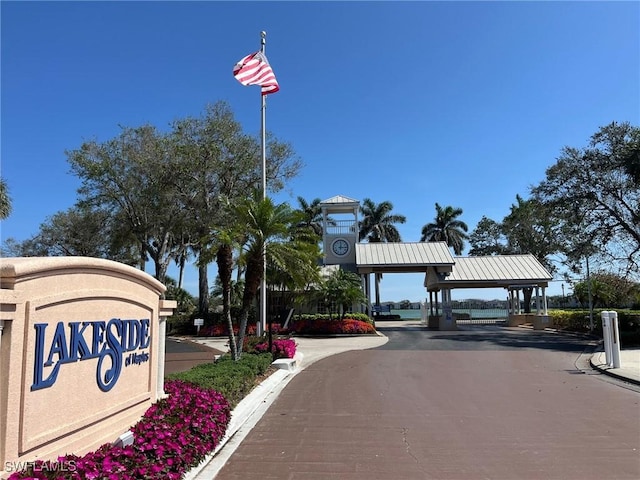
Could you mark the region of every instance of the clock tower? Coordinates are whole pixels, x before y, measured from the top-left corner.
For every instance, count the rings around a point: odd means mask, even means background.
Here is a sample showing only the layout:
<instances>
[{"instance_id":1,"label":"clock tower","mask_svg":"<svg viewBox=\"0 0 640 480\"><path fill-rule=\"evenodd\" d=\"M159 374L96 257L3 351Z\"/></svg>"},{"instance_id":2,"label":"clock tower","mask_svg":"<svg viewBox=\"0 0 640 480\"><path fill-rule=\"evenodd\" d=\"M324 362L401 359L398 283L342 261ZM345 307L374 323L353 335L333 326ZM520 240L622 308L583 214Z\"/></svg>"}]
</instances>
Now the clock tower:
<instances>
[{"instance_id":1,"label":"clock tower","mask_svg":"<svg viewBox=\"0 0 640 480\"><path fill-rule=\"evenodd\" d=\"M359 201L339 195L320 202L323 218L323 256L325 265L335 265L350 266L355 269L355 245L358 241L359 228L358 221Z\"/></svg>"}]
</instances>

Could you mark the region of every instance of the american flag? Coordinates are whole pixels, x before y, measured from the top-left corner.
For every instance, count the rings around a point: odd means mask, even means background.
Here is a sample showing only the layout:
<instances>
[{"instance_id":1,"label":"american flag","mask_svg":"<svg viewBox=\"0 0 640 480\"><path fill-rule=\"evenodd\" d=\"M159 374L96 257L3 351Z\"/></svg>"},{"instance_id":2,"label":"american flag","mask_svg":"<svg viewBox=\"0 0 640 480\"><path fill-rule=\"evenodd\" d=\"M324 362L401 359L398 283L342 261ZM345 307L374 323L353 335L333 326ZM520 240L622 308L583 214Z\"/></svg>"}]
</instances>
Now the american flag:
<instances>
[{"instance_id":1,"label":"american flag","mask_svg":"<svg viewBox=\"0 0 640 480\"><path fill-rule=\"evenodd\" d=\"M265 95L277 92L280 89L274 73L265 56L260 50L247 56L242 59L234 66L233 73L234 77L242 84L246 86L251 85L260 85L262 95Z\"/></svg>"}]
</instances>

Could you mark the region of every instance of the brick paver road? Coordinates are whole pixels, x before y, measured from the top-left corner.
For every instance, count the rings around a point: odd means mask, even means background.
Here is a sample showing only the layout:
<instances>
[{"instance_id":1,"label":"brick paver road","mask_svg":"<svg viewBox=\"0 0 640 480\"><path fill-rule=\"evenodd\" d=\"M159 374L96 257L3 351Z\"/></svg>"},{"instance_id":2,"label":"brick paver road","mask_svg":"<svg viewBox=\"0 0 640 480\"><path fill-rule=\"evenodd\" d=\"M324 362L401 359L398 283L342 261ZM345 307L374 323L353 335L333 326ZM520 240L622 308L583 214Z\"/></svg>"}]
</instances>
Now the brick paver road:
<instances>
[{"instance_id":1,"label":"brick paver road","mask_svg":"<svg viewBox=\"0 0 640 480\"><path fill-rule=\"evenodd\" d=\"M379 349L343 353L317 362L295 376L215 479L219 480L258 478L263 479L317 480L488 479L559 479L563 480L640 479L640 393L583 367L586 340L531 330L483 327L451 332L432 332L421 329L380 328L391 340Z\"/></svg>"}]
</instances>

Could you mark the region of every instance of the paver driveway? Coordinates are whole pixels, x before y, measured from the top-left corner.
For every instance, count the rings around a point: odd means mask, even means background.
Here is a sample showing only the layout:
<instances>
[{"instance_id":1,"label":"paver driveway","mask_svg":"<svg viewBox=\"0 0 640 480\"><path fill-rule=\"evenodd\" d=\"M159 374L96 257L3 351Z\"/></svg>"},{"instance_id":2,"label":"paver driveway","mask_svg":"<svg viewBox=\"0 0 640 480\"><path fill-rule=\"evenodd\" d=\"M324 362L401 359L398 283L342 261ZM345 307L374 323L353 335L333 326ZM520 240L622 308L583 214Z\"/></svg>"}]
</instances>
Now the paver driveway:
<instances>
[{"instance_id":1,"label":"paver driveway","mask_svg":"<svg viewBox=\"0 0 640 480\"><path fill-rule=\"evenodd\" d=\"M582 479L640 479L640 393L582 367L589 341L579 338L515 328L471 327L455 332L435 332L419 328L378 327L391 340L378 349L347 352L316 362L294 377L215 479L404 479Z\"/></svg>"}]
</instances>

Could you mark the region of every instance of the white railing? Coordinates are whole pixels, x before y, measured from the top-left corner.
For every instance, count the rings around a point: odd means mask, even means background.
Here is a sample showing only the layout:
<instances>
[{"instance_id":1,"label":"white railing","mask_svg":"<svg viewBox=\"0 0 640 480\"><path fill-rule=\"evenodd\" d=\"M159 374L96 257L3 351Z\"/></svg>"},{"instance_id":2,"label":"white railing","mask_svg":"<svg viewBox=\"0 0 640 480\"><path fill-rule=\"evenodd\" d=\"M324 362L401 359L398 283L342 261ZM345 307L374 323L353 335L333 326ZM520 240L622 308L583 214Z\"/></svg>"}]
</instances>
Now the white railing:
<instances>
[{"instance_id":1,"label":"white railing","mask_svg":"<svg viewBox=\"0 0 640 480\"><path fill-rule=\"evenodd\" d=\"M358 230L357 231L357 226L355 221L351 220L334 220L326 226L326 232L329 234L356 234Z\"/></svg>"},{"instance_id":2,"label":"white railing","mask_svg":"<svg viewBox=\"0 0 640 480\"><path fill-rule=\"evenodd\" d=\"M477 303L475 302L453 302L452 307L452 311L458 324L463 323L477 324L492 323L500 323L505 321L508 317L508 309L499 305ZM434 311L436 315L442 315L443 304L437 303L438 311L436 311L436 305L434 305ZM425 306L426 310L431 314L431 305L427 302Z\"/></svg>"}]
</instances>

